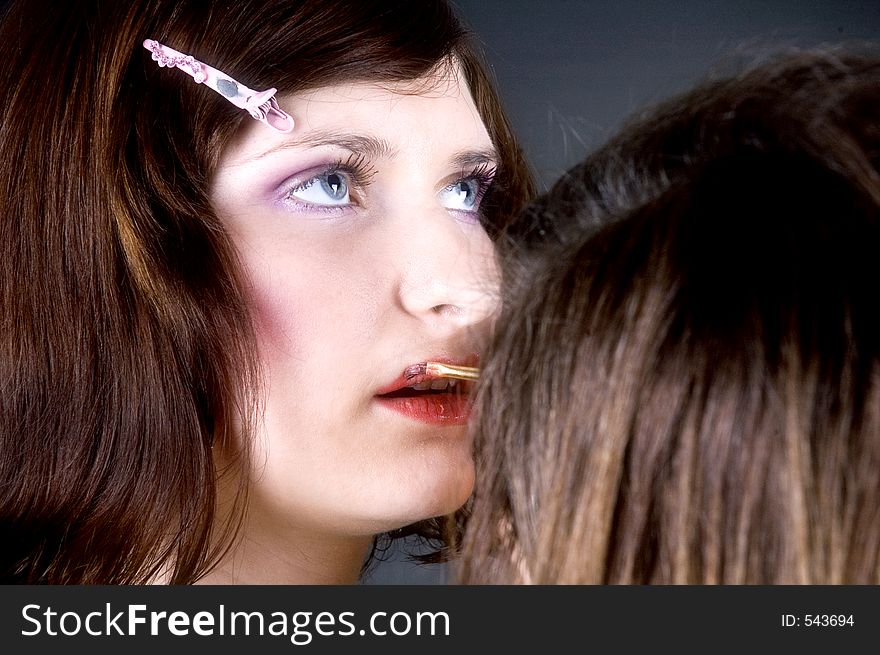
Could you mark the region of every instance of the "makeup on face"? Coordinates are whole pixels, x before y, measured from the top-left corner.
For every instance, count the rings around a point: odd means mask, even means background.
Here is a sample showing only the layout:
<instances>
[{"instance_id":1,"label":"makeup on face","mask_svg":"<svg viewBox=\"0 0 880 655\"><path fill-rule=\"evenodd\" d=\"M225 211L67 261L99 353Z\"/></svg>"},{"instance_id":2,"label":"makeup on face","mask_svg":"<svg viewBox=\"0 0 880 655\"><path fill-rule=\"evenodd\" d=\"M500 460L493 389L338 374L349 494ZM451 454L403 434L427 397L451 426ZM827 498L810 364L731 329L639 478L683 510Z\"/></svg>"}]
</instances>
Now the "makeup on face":
<instances>
[{"instance_id":1,"label":"makeup on face","mask_svg":"<svg viewBox=\"0 0 880 655\"><path fill-rule=\"evenodd\" d=\"M413 95L410 82L399 87L361 83L315 89L281 99L297 121L295 131L283 136L256 124L244 129L231 144L212 181L212 202L241 258L264 383L254 458L261 468L253 475L253 502L264 516L284 517L344 534L371 534L456 510L467 499L473 485L474 467L467 422L471 414L473 379L455 377L480 364L476 354L487 338L498 295L494 245L484 226L484 206L500 158L463 82L448 83L444 75L426 95Z\"/></svg>"},{"instance_id":2,"label":"makeup on face","mask_svg":"<svg viewBox=\"0 0 880 655\"><path fill-rule=\"evenodd\" d=\"M265 193L275 208L296 214L323 216L340 216L361 211L369 204L370 187L374 177L396 157L398 149L382 138L357 133L315 129L290 139L286 139L258 154L241 159L237 165L246 165L262 171L263 180L276 178L270 184L260 181L257 186L266 186ZM493 182L497 168L497 154L492 147L465 148L450 156L447 177L435 190L438 203L451 213L465 220L475 221L479 219L481 202ZM278 171L289 169L286 175L278 179Z\"/></svg>"},{"instance_id":3,"label":"makeup on face","mask_svg":"<svg viewBox=\"0 0 880 655\"><path fill-rule=\"evenodd\" d=\"M461 364L432 361L425 361L408 366L396 380L381 390L376 396L377 402L414 420L437 425L460 425L467 422L471 409L470 396L473 382L479 377L479 369Z\"/></svg>"}]
</instances>

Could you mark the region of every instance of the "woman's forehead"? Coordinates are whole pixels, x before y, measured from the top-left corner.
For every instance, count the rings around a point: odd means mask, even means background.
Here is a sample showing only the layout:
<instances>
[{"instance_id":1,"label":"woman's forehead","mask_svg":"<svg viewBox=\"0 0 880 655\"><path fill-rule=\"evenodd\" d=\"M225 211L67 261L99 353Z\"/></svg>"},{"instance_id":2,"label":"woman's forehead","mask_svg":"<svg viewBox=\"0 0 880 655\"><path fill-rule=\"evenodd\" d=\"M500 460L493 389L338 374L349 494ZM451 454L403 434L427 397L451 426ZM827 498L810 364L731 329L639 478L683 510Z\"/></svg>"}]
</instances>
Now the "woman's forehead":
<instances>
[{"instance_id":1,"label":"woman's forehead","mask_svg":"<svg viewBox=\"0 0 880 655\"><path fill-rule=\"evenodd\" d=\"M278 98L281 107L293 116L296 126L290 134L279 134L258 123L247 125L229 147L224 158L227 165L259 159L278 150L305 148L348 140L374 144L375 156L391 156L399 149L414 148L430 148L432 153L442 156L444 151L493 151L491 139L474 103L466 83L457 68L444 67L425 78L400 82L356 82L322 87Z\"/></svg>"}]
</instances>

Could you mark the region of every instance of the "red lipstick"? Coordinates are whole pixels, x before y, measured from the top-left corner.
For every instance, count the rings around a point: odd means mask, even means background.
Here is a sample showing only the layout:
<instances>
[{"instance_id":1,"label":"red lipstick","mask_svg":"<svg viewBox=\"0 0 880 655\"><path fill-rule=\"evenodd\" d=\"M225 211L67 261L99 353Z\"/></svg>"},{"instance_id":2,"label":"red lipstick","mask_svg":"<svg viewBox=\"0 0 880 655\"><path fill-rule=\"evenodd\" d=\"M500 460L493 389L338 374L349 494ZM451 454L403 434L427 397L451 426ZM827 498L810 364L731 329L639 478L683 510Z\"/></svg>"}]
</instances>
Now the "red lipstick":
<instances>
[{"instance_id":1,"label":"red lipstick","mask_svg":"<svg viewBox=\"0 0 880 655\"><path fill-rule=\"evenodd\" d=\"M462 380L460 376L444 374L443 369L448 369L454 372L461 369L476 370L447 360L448 364L444 365L435 358L408 366L393 382L382 388L376 396L376 400L383 406L414 420L433 425L462 425L466 423L470 415L471 408L470 393L471 382Z\"/></svg>"}]
</instances>

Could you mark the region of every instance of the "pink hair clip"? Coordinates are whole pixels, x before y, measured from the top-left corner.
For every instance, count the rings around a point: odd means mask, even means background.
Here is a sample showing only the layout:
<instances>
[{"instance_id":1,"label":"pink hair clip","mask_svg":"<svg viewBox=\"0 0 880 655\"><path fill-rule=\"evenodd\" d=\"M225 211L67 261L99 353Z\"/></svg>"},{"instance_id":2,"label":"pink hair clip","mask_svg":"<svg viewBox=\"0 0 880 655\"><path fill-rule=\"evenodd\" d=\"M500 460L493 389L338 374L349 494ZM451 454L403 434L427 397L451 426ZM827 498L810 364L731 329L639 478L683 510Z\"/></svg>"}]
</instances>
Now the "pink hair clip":
<instances>
[{"instance_id":1,"label":"pink hair clip","mask_svg":"<svg viewBox=\"0 0 880 655\"><path fill-rule=\"evenodd\" d=\"M277 90L273 88L259 92L248 88L220 71L209 66L189 55L182 53L151 39L143 41L144 47L152 52L152 59L156 61L160 67L177 67L191 76L196 83L203 83L221 95L234 105L249 112L252 117L281 132L290 132L294 126L294 119L280 108L275 97Z\"/></svg>"}]
</instances>

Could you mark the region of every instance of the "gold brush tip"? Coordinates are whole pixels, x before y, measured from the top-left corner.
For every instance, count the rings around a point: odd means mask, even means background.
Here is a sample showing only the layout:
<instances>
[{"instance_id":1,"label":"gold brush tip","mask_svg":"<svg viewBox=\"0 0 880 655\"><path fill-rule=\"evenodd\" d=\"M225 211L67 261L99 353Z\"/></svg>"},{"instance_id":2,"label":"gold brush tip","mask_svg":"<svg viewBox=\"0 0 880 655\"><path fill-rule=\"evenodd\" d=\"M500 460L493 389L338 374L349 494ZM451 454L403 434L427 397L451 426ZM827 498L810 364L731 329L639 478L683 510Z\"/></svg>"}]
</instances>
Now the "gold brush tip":
<instances>
[{"instance_id":1,"label":"gold brush tip","mask_svg":"<svg viewBox=\"0 0 880 655\"><path fill-rule=\"evenodd\" d=\"M405 378L410 379L421 374L429 373L435 377L474 381L479 379L480 370L474 367L458 366L434 362L426 362L408 367L405 371Z\"/></svg>"}]
</instances>

